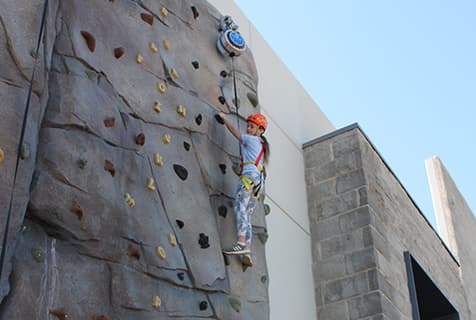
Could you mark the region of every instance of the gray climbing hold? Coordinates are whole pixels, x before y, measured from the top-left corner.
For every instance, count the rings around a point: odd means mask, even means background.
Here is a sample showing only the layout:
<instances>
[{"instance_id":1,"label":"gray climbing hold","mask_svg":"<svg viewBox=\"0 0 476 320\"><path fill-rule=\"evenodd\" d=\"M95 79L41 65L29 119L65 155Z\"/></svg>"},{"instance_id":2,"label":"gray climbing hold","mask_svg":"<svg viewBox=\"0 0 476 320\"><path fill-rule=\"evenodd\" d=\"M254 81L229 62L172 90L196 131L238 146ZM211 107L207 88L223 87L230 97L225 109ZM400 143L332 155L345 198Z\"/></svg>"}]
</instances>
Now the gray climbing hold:
<instances>
[{"instance_id":1,"label":"gray climbing hold","mask_svg":"<svg viewBox=\"0 0 476 320\"><path fill-rule=\"evenodd\" d=\"M86 159L82 159L82 158L77 161L78 166L80 169L84 169L86 166L88 162Z\"/></svg>"},{"instance_id":2,"label":"gray climbing hold","mask_svg":"<svg viewBox=\"0 0 476 320\"><path fill-rule=\"evenodd\" d=\"M263 284L267 282L268 279L266 275L263 275L260 280L261 280L261 281Z\"/></svg>"},{"instance_id":3,"label":"gray climbing hold","mask_svg":"<svg viewBox=\"0 0 476 320\"><path fill-rule=\"evenodd\" d=\"M269 215L269 214L271 210L269 205L268 204L264 204L264 212L266 216Z\"/></svg>"},{"instance_id":4,"label":"gray climbing hold","mask_svg":"<svg viewBox=\"0 0 476 320\"><path fill-rule=\"evenodd\" d=\"M187 169L180 165L176 164L174 164L173 167L175 172L180 179L184 181L186 180L188 176L188 172Z\"/></svg>"},{"instance_id":5,"label":"gray climbing hold","mask_svg":"<svg viewBox=\"0 0 476 320\"><path fill-rule=\"evenodd\" d=\"M23 143L21 147L20 154L20 158L23 160L28 159L30 157L31 153L30 145L27 143Z\"/></svg>"},{"instance_id":6,"label":"gray climbing hold","mask_svg":"<svg viewBox=\"0 0 476 320\"><path fill-rule=\"evenodd\" d=\"M269 235L266 230L263 232L258 234L258 237L261 242L263 245L266 244L267 241L269 237Z\"/></svg>"},{"instance_id":7,"label":"gray climbing hold","mask_svg":"<svg viewBox=\"0 0 476 320\"><path fill-rule=\"evenodd\" d=\"M241 308L241 301L238 299L234 297L230 297L229 300L229 302L232 307L236 312L240 312Z\"/></svg>"},{"instance_id":8,"label":"gray climbing hold","mask_svg":"<svg viewBox=\"0 0 476 320\"><path fill-rule=\"evenodd\" d=\"M35 261L39 263L44 261L44 254L42 250L38 248L35 248L31 250L31 253Z\"/></svg>"},{"instance_id":9,"label":"gray climbing hold","mask_svg":"<svg viewBox=\"0 0 476 320\"><path fill-rule=\"evenodd\" d=\"M238 176L240 176L241 170L241 165L239 163L235 163L232 165L232 169L234 173Z\"/></svg>"}]
</instances>

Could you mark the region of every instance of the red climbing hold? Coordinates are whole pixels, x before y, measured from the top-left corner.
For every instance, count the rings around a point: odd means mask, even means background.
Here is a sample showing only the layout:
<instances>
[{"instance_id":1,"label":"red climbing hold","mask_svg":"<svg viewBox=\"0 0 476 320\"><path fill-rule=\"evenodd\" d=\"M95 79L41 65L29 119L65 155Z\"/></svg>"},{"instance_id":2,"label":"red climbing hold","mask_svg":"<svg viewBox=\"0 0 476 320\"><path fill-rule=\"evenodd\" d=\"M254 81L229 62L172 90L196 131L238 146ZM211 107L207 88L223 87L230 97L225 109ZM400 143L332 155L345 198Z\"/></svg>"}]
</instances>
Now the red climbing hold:
<instances>
[{"instance_id":1,"label":"red climbing hold","mask_svg":"<svg viewBox=\"0 0 476 320\"><path fill-rule=\"evenodd\" d=\"M146 13L141 13L141 16L142 20L150 25L153 25L154 19L155 18L151 15Z\"/></svg>"},{"instance_id":2,"label":"red climbing hold","mask_svg":"<svg viewBox=\"0 0 476 320\"><path fill-rule=\"evenodd\" d=\"M94 52L95 50L96 45L96 41L93 35L90 33L86 31L80 31L81 34L85 40L88 47L91 52Z\"/></svg>"},{"instance_id":3,"label":"red climbing hold","mask_svg":"<svg viewBox=\"0 0 476 320\"><path fill-rule=\"evenodd\" d=\"M116 59L119 59L124 53L125 52L124 48L120 47L114 49L114 55Z\"/></svg>"},{"instance_id":4,"label":"red climbing hold","mask_svg":"<svg viewBox=\"0 0 476 320\"><path fill-rule=\"evenodd\" d=\"M68 315L66 313L63 309L59 310L50 310L49 313L54 316L58 318L60 320L66 320L68 319Z\"/></svg>"},{"instance_id":5,"label":"red climbing hold","mask_svg":"<svg viewBox=\"0 0 476 320\"><path fill-rule=\"evenodd\" d=\"M142 133L141 133L137 135L135 139L135 143L142 146L143 145L145 144L145 135Z\"/></svg>"},{"instance_id":6,"label":"red climbing hold","mask_svg":"<svg viewBox=\"0 0 476 320\"><path fill-rule=\"evenodd\" d=\"M83 210L80 205L76 200L73 200L72 207L70 209L71 212L75 214L78 218L80 220L82 220L83 214Z\"/></svg>"},{"instance_id":7,"label":"red climbing hold","mask_svg":"<svg viewBox=\"0 0 476 320\"><path fill-rule=\"evenodd\" d=\"M106 127L113 127L115 123L115 118L113 117L109 117L111 118L106 118L104 121L105 128Z\"/></svg>"},{"instance_id":8,"label":"red climbing hold","mask_svg":"<svg viewBox=\"0 0 476 320\"><path fill-rule=\"evenodd\" d=\"M129 246L128 251L128 256L135 258L138 260L140 259L141 255L141 253L139 249L135 247L131 246Z\"/></svg>"}]
</instances>

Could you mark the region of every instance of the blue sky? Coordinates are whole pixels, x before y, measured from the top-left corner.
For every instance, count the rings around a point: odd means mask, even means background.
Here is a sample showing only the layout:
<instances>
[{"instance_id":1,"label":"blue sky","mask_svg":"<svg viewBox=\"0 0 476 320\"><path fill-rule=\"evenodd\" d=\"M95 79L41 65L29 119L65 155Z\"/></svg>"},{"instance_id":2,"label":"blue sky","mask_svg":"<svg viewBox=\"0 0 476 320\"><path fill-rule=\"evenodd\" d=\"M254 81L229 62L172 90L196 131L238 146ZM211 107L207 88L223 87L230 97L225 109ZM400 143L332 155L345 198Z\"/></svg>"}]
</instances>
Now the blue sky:
<instances>
[{"instance_id":1,"label":"blue sky","mask_svg":"<svg viewBox=\"0 0 476 320\"><path fill-rule=\"evenodd\" d=\"M436 225L424 160L437 154L449 171L472 210L476 211L476 130L476 1L472 0L398 0L334 0L330 1L312 0L299 0L284 2L265 0L234 0L251 21L337 128L358 122L432 224Z\"/></svg>"}]
</instances>

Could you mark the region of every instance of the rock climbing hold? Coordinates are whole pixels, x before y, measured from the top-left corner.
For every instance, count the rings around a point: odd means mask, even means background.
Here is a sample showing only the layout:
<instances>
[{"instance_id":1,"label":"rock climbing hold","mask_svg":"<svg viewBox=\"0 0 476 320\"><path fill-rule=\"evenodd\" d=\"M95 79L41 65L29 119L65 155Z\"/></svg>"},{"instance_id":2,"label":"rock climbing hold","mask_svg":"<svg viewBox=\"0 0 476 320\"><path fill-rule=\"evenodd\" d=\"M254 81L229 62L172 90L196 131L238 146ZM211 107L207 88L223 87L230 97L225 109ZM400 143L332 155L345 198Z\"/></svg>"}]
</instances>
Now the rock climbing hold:
<instances>
[{"instance_id":1,"label":"rock climbing hold","mask_svg":"<svg viewBox=\"0 0 476 320\"><path fill-rule=\"evenodd\" d=\"M184 227L184 222L182 220L178 220L177 218L176 222L180 230L181 229Z\"/></svg>"},{"instance_id":2,"label":"rock climbing hold","mask_svg":"<svg viewBox=\"0 0 476 320\"><path fill-rule=\"evenodd\" d=\"M269 205L268 204L264 204L264 212L266 216L269 215L269 214L271 210Z\"/></svg>"},{"instance_id":3,"label":"rock climbing hold","mask_svg":"<svg viewBox=\"0 0 476 320\"><path fill-rule=\"evenodd\" d=\"M177 277L182 281L184 280L185 276L186 275L182 272L178 272L180 273L177 273Z\"/></svg>"},{"instance_id":4,"label":"rock climbing hold","mask_svg":"<svg viewBox=\"0 0 476 320\"><path fill-rule=\"evenodd\" d=\"M31 250L31 253L35 261L39 263L44 261L44 254L42 250L38 248L36 248Z\"/></svg>"},{"instance_id":5,"label":"rock climbing hold","mask_svg":"<svg viewBox=\"0 0 476 320\"><path fill-rule=\"evenodd\" d=\"M175 247L177 245L177 241L175 235L171 234L168 234L168 240L171 246Z\"/></svg>"},{"instance_id":6,"label":"rock climbing hold","mask_svg":"<svg viewBox=\"0 0 476 320\"><path fill-rule=\"evenodd\" d=\"M138 134L135 138L135 143L142 146L143 145L145 144L145 135L142 133Z\"/></svg>"},{"instance_id":7,"label":"rock climbing hold","mask_svg":"<svg viewBox=\"0 0 476 320\"><path fill-rule=\"evenodd\" d=\"M115 123L115 119L114 117L110 117L103 120L105 127L113 127Z\"/></svg>"},{"instance_id":8,"label":"rock climbing hold","mask_svg":"<svg viewBox=\"0 0 476 320\"><path fill-rule=\"evenodd\" d=\"M202 121L202 116L203 115L199 114L195 117L195 121L197 125L201 125Z\"/></svg>"},{"instance_id":9,"label":"rock climbing hold","mask_svg":"<svg viewBox=\"0 0 476 320\"><path fill-rule=\"evenodd\" d=\"M124 48L120 47L114 49L114 55L116 59L117 59L121 58L125 51L124 52Z\"/></svg>"},{"instance_id":10,"label":"rock climbing hold","mask_svg":"<svg viewBox=\"0 0 476 320\"><path fill-rule=\"evenodd\" d=\"M226 78L228 74L227 71L223 70L220 72L220 76L224 78Z\"/></svg>"},{"instance_id":11,"label":"rock climbing hold","mask_svg":"<svg viewBox=\"0 0 476 320\"><path fill-rule=\"evenodd\" d=\"M60 309L62 310L50 310L49 313L54 316L56 317L60 320L67 320L68 318L68 316L64 309Z\"/></svg>"},{"instance_id":12,"label":"rock climbing hold","mask_svg":"<svg viewBox=\"0 0 476 320\"><path fill-rule=\"evenodd\" d=\"M154 110L158 113L162 112L161 111L161 103L159 101L155 101L154 104Z\"/></svg>"},{"instance_id":13,"label":"rock climbing hold","mask_svg":"<svg viewBox=\"0 0 476 320\"><path fill-rule=\"evenodd\" d=\"M72 205L70 209L71 212L75 214L78 218L80 220L82 220L83 214L84 213L83 210L80 205L76 200L73 200Z\"/></svg>"},{"instance_id":14,"label":"rock climbing hold","mask_svg":"<svg viewBox=\"0 0 476 320\"><path fill-rule=\"evenodd\" d=\"M115 167L113 163L114 162L108 161L110 160L105 160L104 169L104 170L108 171L111 175L112 176L114 177L115 173Z\"/></svg>"},{"instance_id":15,"label":"rock climbing hold","mask_svg":"<svg viewBox=\"0 0 476 320\"><path fill-rule=\"evenodd\" d=\"M219 164L219 167L222 173L222 174L226 174L226 172L227 166L224 164Z\"/></svg>"},{"instance_id":16,"label":"rock climbing hold","mask_svg":"<svg viewBox=\"0 0 476 320\"><path fill-rule=\"evenodd\" d=\"M145 13L141 13L141 16L142 20L150 25L153 25L154 19L154 17L150 14Z\"/></svg>"},{"instance_id":17,"label":"rock climbing hold","mask_svg":"<svg viewBox=\"0 0 476 320\"><path fill-rule=\"evenodd\" d=\"M159 82L157 85L157 88L160 93L165 93L166 89L166 87L164 83L163 82Z\"/></svg>"},{"instance_id":18,"label":"rock climbing hold","mask_svg":"<svg viewBox=\"0 0 476 320\"><path fill-rule=\"evenodd\" d=\"M224 96L219 96L218 99L219 101L223 106L226 102L226 100Z\"/></svg>"},{"instance_id":19,"label":"rock climbing hold","mask_svg":"<svg viewBox=\"0 0 476 320\"><path fill-rule=\"evenodd\" d=\"M201 248L204 249L209 248L210 246L209 242L209 238L206 234L202 233L200 233L199 236L199 240L198 242Z\"/></svg>"},{"instance_id":20,"label":"rock climbing hold","mask_svg":"<svg viewBox=\"0 0 476 320\"><path fill-rule=\"evenodd\" d=\"M128 249L128 256L135 258L138 260L139 260L141 256L141 252L140 249L131 245L130 245Z\"/></svg>"},{"instance_id":21,"label":"rock climbing hold","mask_svg":"<svg viewBox=\"0 0 476 320\"><path fill-rule=\"evenodd\" d=\"M178 79L179 76L177 71L175 70L177 69L172 68L171 71L171 75L173 79Z\"/></svg>"},{"instance_id":22,"label":"rock climbing hold","mask_svg":"<svg viewBox=\"0 0 476 320\"><path fill-rule=\"evenodd\" d=\"M259 237L260 241L263 245L266 244L267 241L269 237L268 233L265 230L265 232L258 234L258 239Z\"/></svg>"},{"instance_id":23,"label":"rock climbing hold","mask_svg":"<svg viewBox=\"0 0 476 320\"><path fill-rule=\"evenodd\" d=\"M227 207L223 205L218 208L218 212L219 216L224 217L222 218L226 218L227 214Z\"/></svg>"},{"instance_id":24,"label":"rock climbing hold","mask_svg":"<svg viewBox=\"0 0 476 320\"><path fill-rule=\"evenodd\" d=\"M181 117L185 117L186 115L186 111L185 107L182 106L184 105L178 105L177 108L177 112Z\"/></svg>"},{"instance_id":25,"label":"rock climbing hold","mask_svg":"<svg viewBox=\"0 0 476 320\"><path fill-rule=\"evenodd\" d=\"M164 7L162 7L160 11L161 15L165 17L168 15L168 10Z\"/></svg>"},{"instance_id":26,"label":"rock climbing hold","mask_svg":"<svg viewBox=\"0 0 476 320\"><path fill-rule=\"evenodd\" d=\"M142 63L144 59L142 55L141 54L137 54L136 57L136 61L139 65L140 64Z\"/></svg>"},{"instance_id":27,"label":"rock climbing hold","mask_svg":"<svg viewBox=\"0 0 476 320\"><path fill-rule=\"evenodd\" d=\"M232 168L233 172L238 176L240 176L241 172L241 164L237 163L233 163Z\"/></svg>"},{"instance_id":28,"label":"rock climbing hold","mask_svg":"<svg viewBox=\"0 0 476 320\"><path fill-rule=\"evenodd\" d=\"M135 201L128 192L124 195L124 199L127 204L132 208L135 207Z\"/></svg>"},{"instance_id":29,"label":"rock climbing hold","mask_svg":"<svg viewBox=\"0 0 476 320\"><path fill-rule=\"evenodd\" d=\"M208 307L208 302L206 301L201 301L199 305L200 310L203 311L207 309Z\"/></svg>"},{"instance_id":30,"label":"rock climbing hold","mask_svg":"<svg viewBox=\"0 0 476 320\"><path fill-rule=\"evenodd\" d=\"M29 158L31 153L30 144L28 143L24 143L21 146L20 153L20 157L23 161L24 160Z\"/></svg>"},{"instance_id":31,"label":"rock climbing hold","mask_svg":"<svg viewBox=\"0 0 476 320\"><path fill-rule=\"evenodd\" d=\"M86 159L82 159L82 158L77 161L78 166L80 169L84 169L86 166L88 161Z\"/></svg>"},{"instance_id":32,"label":"rock climbing hold","mask_svg":"<svg viewBox=\"0 0 476 320\"><path fill-rule=\"evenodd\" d=\"M260 279L263 284L267 282L267 278L268 279L266 275L263 275Z\"/></svg>"},{"instance_id":33,"label":"rock climbing hold","mask_svg":"<svg viewBox=\"0 0 476 320\"><path fill-rule=\"evenodd\" d=\"M170 134L166 133L165 135L164 133L162 140L164 144L169 144L171 142L171 138Z\"/></svg>"},{"instance_id":34,"label":"rock climbing hold","mask_svg":"<svg viewBox=\"0 0 476 320\"><path fill-rule=\"evenodd\" d=\"M163 40L163 45L164 49L168 50L170 48L170 44L168 40Z\"/></svg>"},{"instance_id":35,"label":"rock climbing hold","mask_svg":"<svg viewBox=\"0 0 476 320\"><path fill-rule=\"evenodd\" d=\"M159 153L155 153L154 156L154 163L157 165L162 167L164 165L163 158Z\"/></svg>"},{"instance_id":36,"label":"rock climbing hold","mask_svg":"<svg viewBox=\"0 0 476 320\"><path fill-rule=\"evenodd\" d=\"M152 307L157 309L160 308L161 304L161 300L159 296L157 295L153 297L152 302Z\"/></svg>"},{"instance_id":37,"label":"rock climbing hold","mask_svg":"<svg viewBox=\"0 0 476 320\"><path fill-rule=\"evenodd\" d=\"M92 52L96 51L95 50L96 45L96 41L93 35L90 33L86 31L80 31L81 34L85 40L89 50Z\"/></svg>"},{"instance_id":38,"label":"rock climbing hold","mask_svg":"<svg viewBox=\"0 0 476 320\"><path fill-rule=\"evenodd\" d=\"M154 183L155 185L154 179L150 177L149 179L148 177L147 184L147 188L152 191L155 191L156 189Z\"/></svg>"},{"instance_id":39,"label":"rock climbing hold","mask_svg":"<svg viewBox=\"0 0 476 320\"><path fill-rule=\"evenodd\" d=\"M4 157L5 157L3 149L0 148L0 163L4 161Z\"/></svg>"},{"instance_id":40,"label":"rock climbing hold","mask_svg":"<svg viewBox=\"0 0 476 320\"><path fill-rule=\"evenodd\" d=\"M157 53L158 51L158 49L155 43L151 42L149 45L150 50L154 53Z\"/></svg>"},{"instance_id":41,"label":"rock climbing hold","mask_svg":"<svg viewBox=\"0 0 476 320\"><path fill-rule=\"evenodd\" d=\"M156 249L156 252L159 257L164 260L166 257L166 253L164 248L160 246L159 245Z\"/></svg>"},{"instance_id":42,"label":"rock climbing hold","mask_svg":"<svg viewBox=\"0 0 476 320\"><path fill-rule=\"evenodd\" d=\"M193 15L194 19L197 19L199 17L199 13L196 7L195 6L191 6L191 8Z\"/></svg>"},{"instance_id":43,"label":"rock climbing hold","mask_svg":"<svg viewBox=\"0 0 476 320\"><path fill-rule=\"evenodd\" d=\"M192 64L195 69L199 69L199 62L197 61L192 61Z\"/></svg>"},{"instance_id":44,"label":"rock climbing hold","mask_svg":"<svg viewBox=\"0 0 476 320\"><path fill-rule=\"evenodd\" d=\"M96 81L98 77L98 75L95 71L91 70L90 71L89 69L84 71L86 74L88 78L89 79L93 81Z\"/></svg>"},{"instance_id":45,"label":"rock climbing hold","mask_svg":"<svg viewBox=\"0 0 476 320\"><path fill-rule=\"evenodd\" d=\"M223 119L219 114L215 114L215 116L214 116L217 122L223 125L224 124L224 120Z\"/></svg>"},{"instance_id":46,"label":"rock climbing hold","mask_svg":"<svg viewBox=\"0 0 476 320\"><path fill-rule=\"evenodd\" d=\"M184 149L187 151L191 150L190 149L190 144L186 142L184 142L183 145L184 145Z\"/></svg>"},{"instance_id":47,"label":"rock climbing hold","mask_svg":"<svg viewBox=\"0 0 476 320\"><path fill-rule=\"evenodd\" d=\"M248 100L249 100L253 107L257 107L258 105L259 104L257 95L255 93L249 92L247 95Z\"/></svg>"},{"instance_id":48,"label":"rock climbing hold","mask_svg":"<svg viewBox=\"0 0 476 320\"><path fill-rule=\"evenodd\" d=\"M180 165L174 164L173 167L175 172L180 179L184 181L187 179L188 175L188 171L184 167Z\"/></svg>"},{"instance_id":49,"label":"rock climbing hold","mask_svg":"<svg viewBox=\"0 0 476 320\"><path fill-rule=\"evenodd\" d=\"M108 320L108 318L104 315L101 315L93 317L93 320Z\"/></svg>"},{"instance_id":50,"label":"rock climbing hold","mask_svg":"<svg viewBox=\"0 0 476 320\"><path fill-rule=\"evenodd\" d=\"M236 312L240 312L241 306L241 301L238 299L234 297L230 297L229 300L229 302L232 307Z\"/></svg>"}]
</instances>

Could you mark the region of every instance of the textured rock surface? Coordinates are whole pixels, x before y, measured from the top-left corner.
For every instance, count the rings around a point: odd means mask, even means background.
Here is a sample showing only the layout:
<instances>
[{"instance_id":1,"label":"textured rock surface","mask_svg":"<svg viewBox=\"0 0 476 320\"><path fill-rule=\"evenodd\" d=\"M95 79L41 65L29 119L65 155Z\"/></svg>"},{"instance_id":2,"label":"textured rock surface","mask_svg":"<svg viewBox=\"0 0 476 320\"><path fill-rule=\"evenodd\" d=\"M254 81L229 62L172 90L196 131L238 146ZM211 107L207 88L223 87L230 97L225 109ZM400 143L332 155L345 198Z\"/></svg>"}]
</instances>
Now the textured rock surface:
<instances>
[{"instance_id":1,"label":"textured rock surface","mask_svg":"<svg viewBox=\"0 0 476 320\"><path fill-rule=\"evenodd\" d=\"M21 162L15 192L13 216L9 231L6 265L1 285L0 319L61 319L64 314L73 319L264 319L269 318L267 272L263 241L253 242L253 268L244 270L237 258L224 259L221 250L236 238L232 205L234 189L238 180L232 168L237 161L239 150L236 141L214 117L218 111L233 112L232 60L221 56L216 50L217 26L221 14L204 1L52 0L49 5L47 23L39 57L25 140L30 147L30 157ZM0 164L0 222L3 228L10 191L23 109L34 59L31 55L36 43L43 2L36 0L0 1L0 59L0 93L2 100L0 123L0 146L6 158ZM253 58L249 50L235 61L241 116L255 111L257 79ZM257 241L266 234L264 209L261 203L253 219ZM163 164L156 163L157 152L163 158ZM164 135L170 135L170 143L164 143ZM225 105L218 100L219 96L225 97ZM136 62L139 54L143 62ZM154 109L160 103L160 112Z\"/></svg>"}]
</instances>

